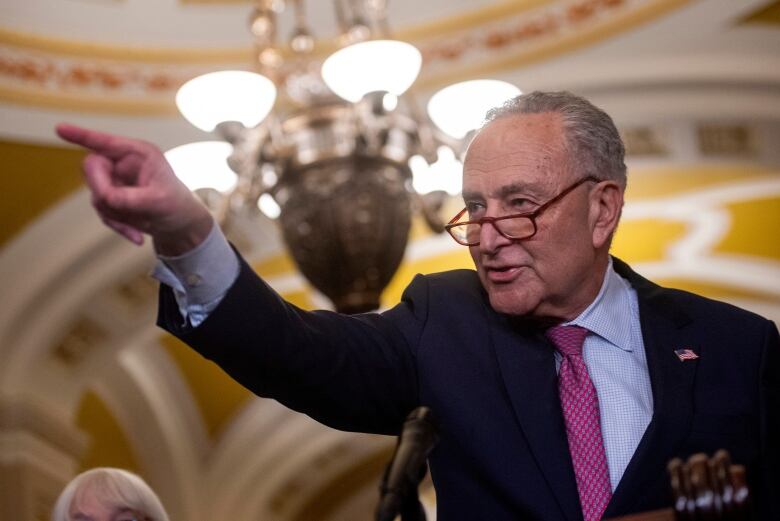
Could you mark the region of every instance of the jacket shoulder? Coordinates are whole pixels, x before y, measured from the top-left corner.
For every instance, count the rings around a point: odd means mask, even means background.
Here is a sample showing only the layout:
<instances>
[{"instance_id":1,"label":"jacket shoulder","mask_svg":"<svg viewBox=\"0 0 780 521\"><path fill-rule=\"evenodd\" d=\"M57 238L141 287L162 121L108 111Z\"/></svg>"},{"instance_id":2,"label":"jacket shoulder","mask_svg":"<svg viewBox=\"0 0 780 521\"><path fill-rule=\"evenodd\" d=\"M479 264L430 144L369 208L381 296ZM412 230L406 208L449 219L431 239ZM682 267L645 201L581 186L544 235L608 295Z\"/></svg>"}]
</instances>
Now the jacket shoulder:
<instances>
[{"instance_id":1,"label":"jacket shoulder","mask_svg":"<svg viewBox=\"0 0 780 521\"><path fill-rule=\"evenodd\" d=\"M664 287L652 282L633 271L628 265L618 259L613 258L616 271L627 280L637 292L641 303L652 307L661 314L669 316L677 322L682 322L692 319L705 319L710 322L716 322L723 321L731 327L766 325L772 322L756 313L726 302L710 298L680 289Z\"/></svg>"},{"instance_id":2,"label":"jacket shoulder","mask_svg":"<svg viewBox=\"0 0 780 521\"><path fill-rule=\"evenodd\" d=\"M415 293L418 288L424 287L427 293L429 298L436 300L441 299L451 299L455 296L467 296L481 299L485 297L486 293L481 283L475 270L465 269L457 269L439 272L428 274L417 274L406 290Z\"/></svg>"}]
</instances>

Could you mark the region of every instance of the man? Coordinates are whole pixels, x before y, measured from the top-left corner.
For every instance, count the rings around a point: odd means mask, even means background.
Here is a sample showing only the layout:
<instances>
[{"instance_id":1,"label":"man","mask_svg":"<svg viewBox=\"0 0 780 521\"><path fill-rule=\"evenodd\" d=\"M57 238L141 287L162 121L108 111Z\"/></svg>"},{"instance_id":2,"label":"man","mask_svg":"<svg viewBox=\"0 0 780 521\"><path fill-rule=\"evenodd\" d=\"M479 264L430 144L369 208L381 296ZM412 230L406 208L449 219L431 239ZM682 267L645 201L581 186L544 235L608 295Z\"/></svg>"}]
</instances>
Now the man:
<instances>
[{"instance_id":1,"label":"man","mask_svg":"<svg viewBox=\"0 0 780 521\"><path fill-rule=\"evenodd\" d=\"M764 519L780 519L774 498L779 492L780 339L773 323L748 312L683 292L657 287L608 254L619 219L626 184L623 145L609 116L583 99L567 93L530 93L494 110L471 144L464 163L463 195L466 207L447 227L454 239L470 249L476 268L414 278L398 306L384 313L348 317L329 312L304 312L284 302L231 250L205 210L177 180L157 149L144 143L66 126L57 128L63 138L93 150L83 167L96 209L108 225L138 244L148 232L162 261L156 276L163 281L158 323L214 361L258 395L272 397L335 428L396 435L408 411L421 404L433 408L442 438L430 458L440 520L477 519L591 520L671 506L666 464L669 459L726 448L736 463L746 464L756 505Z\"/></svg>"}]
</instances>

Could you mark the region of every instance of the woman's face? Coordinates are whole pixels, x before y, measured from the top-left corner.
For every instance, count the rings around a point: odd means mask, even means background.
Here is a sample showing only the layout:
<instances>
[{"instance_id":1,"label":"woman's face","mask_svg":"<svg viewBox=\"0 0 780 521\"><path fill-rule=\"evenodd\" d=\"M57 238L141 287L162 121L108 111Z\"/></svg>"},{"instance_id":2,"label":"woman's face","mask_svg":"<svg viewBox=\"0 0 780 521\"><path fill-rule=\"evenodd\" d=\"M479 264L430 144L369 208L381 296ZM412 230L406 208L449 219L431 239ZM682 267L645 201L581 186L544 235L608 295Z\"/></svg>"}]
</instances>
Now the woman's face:
<instances>
[{"instance_id":1,"label":"woman's face","mask_svg":"<svg viewBox=\"0 0 780 521\"><path fill-rule=\"evenodd\" d=\"M96 496L93 491L88 490L83 493L78 495L73 501L69 510L69 521L151 521L148 517L128 507L121 505L112 505Z\"/></svg>"}]
</instances>

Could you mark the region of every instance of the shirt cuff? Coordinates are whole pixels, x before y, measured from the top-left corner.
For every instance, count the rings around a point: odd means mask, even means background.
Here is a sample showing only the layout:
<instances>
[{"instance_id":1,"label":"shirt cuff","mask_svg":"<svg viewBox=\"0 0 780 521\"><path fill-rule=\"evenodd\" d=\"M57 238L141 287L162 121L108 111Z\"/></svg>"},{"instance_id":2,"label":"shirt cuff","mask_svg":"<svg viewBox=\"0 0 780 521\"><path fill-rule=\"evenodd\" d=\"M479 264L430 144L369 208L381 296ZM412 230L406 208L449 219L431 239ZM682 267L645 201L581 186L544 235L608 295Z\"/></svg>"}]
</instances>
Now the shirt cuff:
<instances>
[{"instance_id":1,"label":"shirt cuff","mask_svg":"<svg viewBox=\"0 0 780 521\"><path fill-rule=\"evenodd\" d=\"M209 234L203 242L191 251L179 256L170 256L158 255L158 262L154 269L152 276L161 282L173 288L176 294L185 297L186 306L205 306L220 300L227 292L237 277L240 269L236 254L232 249L220 228L215 222Z\"/></svg>"}]
</instances>

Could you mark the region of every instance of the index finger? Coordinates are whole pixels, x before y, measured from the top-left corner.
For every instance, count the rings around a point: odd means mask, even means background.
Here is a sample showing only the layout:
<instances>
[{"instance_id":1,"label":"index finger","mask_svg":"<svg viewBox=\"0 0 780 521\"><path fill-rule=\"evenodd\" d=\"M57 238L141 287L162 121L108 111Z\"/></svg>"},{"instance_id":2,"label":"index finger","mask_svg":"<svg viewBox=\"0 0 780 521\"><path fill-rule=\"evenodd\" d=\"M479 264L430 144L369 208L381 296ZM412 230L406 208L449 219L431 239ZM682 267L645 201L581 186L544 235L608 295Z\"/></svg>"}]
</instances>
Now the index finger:
<instances>
[{"instance_id":1,"label":"index finger","mask_svg":"<svg viewBox=\"0 0 780 521\"><path fill-rule=\"evenodd\" d=\"M89 149L113 159L123 156L130 152L138 150L138 142L132 139L115 135L84 128L73 125L62 123L55 127L56 132L62 139Z\"/></svg>"}]
</instances>

